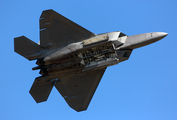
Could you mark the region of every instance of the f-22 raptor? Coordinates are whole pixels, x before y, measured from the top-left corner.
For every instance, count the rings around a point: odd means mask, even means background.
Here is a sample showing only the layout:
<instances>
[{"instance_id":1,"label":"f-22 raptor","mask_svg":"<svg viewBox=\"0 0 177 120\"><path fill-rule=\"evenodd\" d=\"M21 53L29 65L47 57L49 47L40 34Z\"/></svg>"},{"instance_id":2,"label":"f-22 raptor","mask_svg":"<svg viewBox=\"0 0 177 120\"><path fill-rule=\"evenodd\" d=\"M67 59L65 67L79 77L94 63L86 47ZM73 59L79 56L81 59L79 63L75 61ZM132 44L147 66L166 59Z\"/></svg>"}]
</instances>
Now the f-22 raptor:
<instances>
[{"instance_id":1,"label":"f-22 raptor","mask_svg":"<svg viewBox=\"0 0 177 120\"><path fill-rule=\"evenodd\" d=\"M107 67L117 64L121 62L129 59L130 55L134 49L156 42L168 35L164 32L158 32L146 33L137 35L129 36L119 31L100 34L95 34L68 19L63 16L52 10L46 10L41 13L40 19L40 41L38 44L32 41L25 36L21 36L14 39L14 50L19 54L29 60L37 60L37 66L31 69L34 70L40 70L41 76L36 78L29 92L37 103L43 102L47 100L50 93L54 85L65 100L70 107L79 112L87 109L89 104L98 85Z\"/></svg>"}]
</instances>

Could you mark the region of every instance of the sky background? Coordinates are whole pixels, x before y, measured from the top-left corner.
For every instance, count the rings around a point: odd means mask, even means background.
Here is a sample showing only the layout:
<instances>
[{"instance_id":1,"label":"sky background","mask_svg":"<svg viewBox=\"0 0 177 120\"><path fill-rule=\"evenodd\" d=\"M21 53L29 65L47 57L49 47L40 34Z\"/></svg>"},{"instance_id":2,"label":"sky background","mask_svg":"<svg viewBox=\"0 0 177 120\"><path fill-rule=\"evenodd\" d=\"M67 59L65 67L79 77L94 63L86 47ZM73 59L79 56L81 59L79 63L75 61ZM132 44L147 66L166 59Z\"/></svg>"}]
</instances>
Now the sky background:
<instances>
[{"instance_id":1,"label":"sky background","mask_svg":"<svg viewBox=\"0 0 177 120\"><path fill-rule=\"evenodd\" d=\"M71 120L69 119L76 120L177 120L177 36L177 0L149 0L145 1L139 0L86 0L27 0L0 0L0 31L1 39L0 50L1 56L0 85L0 120ZM55 88L53 88L47 102L37 104L33 99L29 93L32 84L35 78L39 76L38 71L32 71L31 68L35 66L35 61L29 61L21 56L14 52L14 47L13 38L24 35L38 44L39 38L39 18L43 10L52 9L87 29L96 34L115 31L121 31L129 36L132 35L151 32L166 32L170 34L159 42L134 50L128 60L117 65L112 66L107 69L94 95L87 110L82 112L77 112L70 108Z\"/></svg>"}]
</instances>

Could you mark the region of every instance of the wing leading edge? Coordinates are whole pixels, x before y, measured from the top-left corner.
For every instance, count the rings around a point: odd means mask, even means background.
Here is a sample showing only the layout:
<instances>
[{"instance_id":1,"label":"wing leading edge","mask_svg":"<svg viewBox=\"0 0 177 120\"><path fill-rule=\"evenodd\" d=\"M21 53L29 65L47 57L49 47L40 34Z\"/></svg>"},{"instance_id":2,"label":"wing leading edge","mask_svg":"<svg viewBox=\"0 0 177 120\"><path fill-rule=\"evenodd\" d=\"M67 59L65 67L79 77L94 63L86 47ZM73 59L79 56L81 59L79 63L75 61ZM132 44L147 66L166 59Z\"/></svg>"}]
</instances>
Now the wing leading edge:
<instances>
[{"instance_id":1,"label":"wing leading edge","mask_svg":"<svg viewBox=\"0 0 177 120\"><path fill-rule=\"evenodd\" d=\"M55 86L60 93L63 97L70 107L79 112L80 111L86 110L90 102L97 87L106 69L99 69L99 70L83 72L83 73L67 77L60 78L56 83Z\"/></svg>"}]
</instances>

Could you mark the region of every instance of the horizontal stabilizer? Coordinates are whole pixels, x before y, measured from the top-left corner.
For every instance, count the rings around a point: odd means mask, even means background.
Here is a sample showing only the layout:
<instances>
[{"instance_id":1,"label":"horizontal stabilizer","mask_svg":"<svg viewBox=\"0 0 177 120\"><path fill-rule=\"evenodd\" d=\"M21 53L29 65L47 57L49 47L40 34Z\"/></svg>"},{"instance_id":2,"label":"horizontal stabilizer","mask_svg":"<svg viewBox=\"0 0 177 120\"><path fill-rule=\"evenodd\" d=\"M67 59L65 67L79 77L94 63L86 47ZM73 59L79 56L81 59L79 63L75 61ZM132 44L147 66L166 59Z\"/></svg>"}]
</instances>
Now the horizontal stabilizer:
<instances>
[{"instance_id":1,"label":"horizontal stabilizer","mask_svg":"<svg viewBox=\"0 0 177 120\"><path fill-rule=\"evenodd\" d=\"M42 78L46 79L44 78L46 77L39 77L37 78L36 78L29 92L30 92L30 93L34 99L37 103L46 101L47 100L50 93L52 89L55 82L55 80L51 80L50 82L50 80L46 81L44 80L44 82L40 82L42 81Z\"/></svg>"},{"instance_id":2,"label":"horizontal stabilizer","mask_svg":"<svg viewBox=\"0 0 177 120\"><path fill-rule=\"evenodd\" d=\"M44 49L41 47L41 46L34 42L24 36L22 36L20 37L14 38L14 48L15 52L16 52L24 57L29 60L33 60L39 58L40 58L41 54L35 54L38 52Z\"/></svg>"}]
</instances>

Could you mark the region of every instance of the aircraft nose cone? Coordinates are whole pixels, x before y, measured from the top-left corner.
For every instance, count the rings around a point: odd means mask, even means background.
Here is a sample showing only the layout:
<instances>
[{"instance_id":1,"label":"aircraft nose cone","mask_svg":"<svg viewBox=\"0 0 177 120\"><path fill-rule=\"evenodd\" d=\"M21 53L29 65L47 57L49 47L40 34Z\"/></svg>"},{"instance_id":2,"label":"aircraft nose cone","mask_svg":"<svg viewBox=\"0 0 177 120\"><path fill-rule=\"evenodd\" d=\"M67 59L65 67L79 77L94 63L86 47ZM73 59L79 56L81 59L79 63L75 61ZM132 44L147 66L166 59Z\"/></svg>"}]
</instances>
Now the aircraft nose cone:
<instances>
[{"instance_id":1,"label":"aircraft nose cone","mask_svg":"<svg viewBox=\"0 0 177 120\"><path fill-rule=\"evenodd\" d=\"M157 32L162 36L167 36L168 34L169 33L161 32Z\"/></svg>"},{"instance_id":2,"label":"aircraft nose cone","mask_svg":"<svg viewBox=\"0 0 177 120\"><path fill-rule=\"evenodd\" d=\"M167 36L168 34L169 33L161 32L156 32L152 34L154 35L152 36L160 38L161 39Z\"/></svg>"},{"instance_id":3,"label":"aircraft nose cone","mask_svg":"<svg viewBox=\"0 0 177 120\"><path fill-rule=\"evenodd\" d=\"M160 40L168 35L168 33L162 32L154 32L152 33L146 33L137 35L129 36L124 44L125 45L123 45L118 49L122 48L120 49L133 49L141 47L155 42Z\"/></svg>"}]
</instances>

